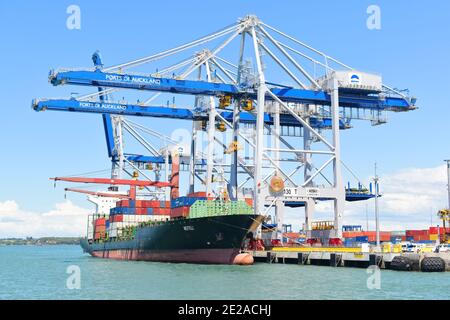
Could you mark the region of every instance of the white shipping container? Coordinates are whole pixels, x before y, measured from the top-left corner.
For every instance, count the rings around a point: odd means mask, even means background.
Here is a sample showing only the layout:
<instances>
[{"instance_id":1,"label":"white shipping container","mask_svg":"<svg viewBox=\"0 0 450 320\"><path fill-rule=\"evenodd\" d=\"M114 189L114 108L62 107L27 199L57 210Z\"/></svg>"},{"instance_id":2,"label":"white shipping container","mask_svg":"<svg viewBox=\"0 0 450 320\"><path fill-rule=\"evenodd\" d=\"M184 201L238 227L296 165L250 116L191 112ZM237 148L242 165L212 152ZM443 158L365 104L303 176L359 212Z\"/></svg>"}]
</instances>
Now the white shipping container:
<instances>
[{"instance_id":1,"label":"white shipping container","mask_svg":"<svg viewBox=\"0 0 450 320\"><path fill-rule=\"evenodd\" d=\"M108 229L108 235L110 238L115 237L119 236L118 235L118 230L116 229Z\"/></svg>"}]
</instances>

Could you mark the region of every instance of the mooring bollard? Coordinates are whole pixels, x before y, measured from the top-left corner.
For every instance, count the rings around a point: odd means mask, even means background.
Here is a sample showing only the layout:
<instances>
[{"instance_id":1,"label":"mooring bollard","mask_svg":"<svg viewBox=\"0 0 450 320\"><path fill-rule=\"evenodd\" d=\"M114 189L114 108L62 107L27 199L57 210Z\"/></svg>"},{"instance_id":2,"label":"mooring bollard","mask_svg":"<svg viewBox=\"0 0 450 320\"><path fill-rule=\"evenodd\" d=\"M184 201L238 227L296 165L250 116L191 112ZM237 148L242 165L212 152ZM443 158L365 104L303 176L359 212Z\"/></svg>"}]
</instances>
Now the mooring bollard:
<instances>
[{"instance_id":1,"label":"mooring bollard","mask_svg":"<svg viewBox=\"0 0 450 320\"><path fill-rule=\"evenodd\" d=\"M271 252L267 252L267 257L266 262L268 263L272 263L272 256Z\"/></svg>"},{"instance_id":2,"label":"mooring bollard","mask_svg":"<svg viewBox=\"0 0 450 320\"><path fill-rule=\"evenodd\" d=\"M303 253L299 252L298 255L298 259L297 264L303 264Z\"/></svg>"}]
</instances>

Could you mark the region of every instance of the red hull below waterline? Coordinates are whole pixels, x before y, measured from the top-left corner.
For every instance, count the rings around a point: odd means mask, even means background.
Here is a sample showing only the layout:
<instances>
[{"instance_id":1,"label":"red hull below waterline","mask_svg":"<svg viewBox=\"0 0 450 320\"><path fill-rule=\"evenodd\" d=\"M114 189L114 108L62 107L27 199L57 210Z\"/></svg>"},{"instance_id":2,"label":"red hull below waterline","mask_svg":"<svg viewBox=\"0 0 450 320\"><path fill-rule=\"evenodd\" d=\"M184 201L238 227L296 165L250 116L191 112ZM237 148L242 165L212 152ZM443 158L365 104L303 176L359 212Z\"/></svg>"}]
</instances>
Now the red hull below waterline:
<instances>
[{"instance_id":1,"label":"red hull below waterline","mask_svg":"<svg viewBox=\"0 0 450 320\"><path fill-rule=\"evenodd\" d=\"M151 251L132 249L119 249L117 250L94 251L90 254L95 257L122 260L150 261L159 262L186 263L222 264L231 264L234 262L234 258L239 254L239 249L202 249L180 250L175 250Z\"/></svg>"}]
</instances>

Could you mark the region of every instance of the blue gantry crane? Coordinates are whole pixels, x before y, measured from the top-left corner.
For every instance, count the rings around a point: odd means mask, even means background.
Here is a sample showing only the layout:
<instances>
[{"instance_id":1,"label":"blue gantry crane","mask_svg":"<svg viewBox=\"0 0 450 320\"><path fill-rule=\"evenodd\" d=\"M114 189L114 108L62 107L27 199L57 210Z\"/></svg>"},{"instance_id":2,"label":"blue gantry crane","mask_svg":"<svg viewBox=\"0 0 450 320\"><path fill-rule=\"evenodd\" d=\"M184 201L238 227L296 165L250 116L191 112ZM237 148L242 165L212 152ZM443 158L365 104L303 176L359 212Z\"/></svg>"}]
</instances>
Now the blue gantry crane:
<instances>
[{"instance_id":1,"label":"blue gantry crane","mask_svg":"<svg viewBox=\"0 0 450 320\"><path fill-rule=\"evenodd\" d=\"M226 190L232 200L249 191L253 197L255 212L267 214L271 210L275 211L277 225L283 226L283 207L305 206L305 228L310 231L316 201L331 200L334 204L334 237L340 237L344 200L355 201L371 199L373 194L360 185L357 189L345 188L342 181L339 131L351 128L351 120L369 120L375 125L385 123L385 112L403 112L416 109L416 99L383 84L381 76L358 71L267 24L250 14L230 26L186 44L143 58L105 68L98 52L93 55L94 68L51 70L48 81L55 86L72 85L98 88L96 93L65 99L34 99L31 105L35 111L53 110L102 114L109 155L113 164L113 175L120 173L125 163L140 171L150 164L166 165L170 163L172 148L154 148L139 132L144 127L126 120L127 116L188 120L193 122L190 150L183 149L182 164L189 166L189 191L199 189L195 181L199 181L210 197ZM166 106L151 102L160 95L181 95L195 98L190 107ZM124 129L149 151L150 155L124 153L122 142ZM112 100L112 94L120 90L134 94L156 93L152 98L131 103ZM199 155L198 137L203 131L207 143L206 152ZM156 71L142 70L137 74L128 69L151 65L157 63ZM313 158L327 158L319 167L313 164ZM186 52L188 57L174 63L172 59ZM171 66L161 68L165 60L170 60ZM219 161L217 154L227 159L227 163ZM253 181L253 188L244 187L249 181ZM158 137L158 133L146 129L146 132ZM231 137L226 135L226 128L231 132ZM217 145L223 151L215 153ZM214 176L222 176L220 180L214 180ZM275 185L283 187L277 191Z\"/></svg>"}]
</instances>

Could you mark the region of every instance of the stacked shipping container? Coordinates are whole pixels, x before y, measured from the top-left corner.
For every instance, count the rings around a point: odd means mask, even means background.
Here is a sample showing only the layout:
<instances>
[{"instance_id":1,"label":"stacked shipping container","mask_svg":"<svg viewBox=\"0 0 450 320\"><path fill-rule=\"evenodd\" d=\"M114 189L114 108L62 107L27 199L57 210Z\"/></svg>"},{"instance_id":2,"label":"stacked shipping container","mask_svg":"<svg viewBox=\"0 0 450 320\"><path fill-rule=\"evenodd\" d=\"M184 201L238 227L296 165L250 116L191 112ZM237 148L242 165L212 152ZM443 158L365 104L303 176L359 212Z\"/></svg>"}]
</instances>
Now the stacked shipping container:
<instances>
[{"instance_id":1,"label":"stacked shipping container","mask_svg":"<svg viewBox=\"0 0 450 320\"><path fill-rule=\"evenodd\" d=\"M142 223L149 222L161 222L166 221L170 219L170 215L112 215L108 230L109 237L117 237L122 235L122 230L127 227L135 227Z\"/></svg>"},{"instance_id":2,"label":"stacked shipping container","mask_svg":"<svg viewBox=\"0 0 450 320\"><path fill-rule=\"evenodd\" d=\"M245 201L220 201L202 200L198 200L191 206L189 214L189 218L198 218L214 216L225 215L252 214L253 214L253 208Z\"/></svg>"},{"instance_id":3,"label":"stacked shipping container","mask_svg":"<svg viewBox=\"0 0 450 320\"><path fill-rule=\"evenodd\" d=\"M445 231L444 228L431 227L427 230L412 230L400 231L384 232L380 232L380 242L388 242L397 243L403 241L426 242L432 242L437 240L438 236L438 230L441 238ZM376 242L376 231L350 231L348 232L343 232L343 236L347 243L360 242Z\"/></svg>"},{"instance_id":4,"label":"stacked shipping container","mask_svg":"<svg viewBox=\"0 0 450 320\"><path fill-rule=\"evenodd\" d=\"M376 232L374 231L350 231L346 232L343 232L343 236L345 240L349 239L353 239L346 242L376 242ZM380 241L383 242L390 242L391 240L391 232L380 231Z\"/></svg>"},{"instance_id":5,"label":"stacked shipping container","mask_svg":"<svg viewBox=\"0 0 450 320\"><path fill-rule=\"evenodd\" d=\"M171 212L170 214L172 218L188 217L190 213L190 208L196 201L200 200L204 200L208 199L202 195L204 194L200 192L198 193L194 193L187 196L180 197L172 200L171 203Z\"/></svg>"},{"instance_id":6,"label":"stacked shipping container","mask_svg":"<svg viewBox=\"0 0 450 320\"><path fill-rule=\"evenodd\" d=\"M106 218L99 218L95 220L94 225L94 240L97 240L102 239L106 237Z\"/></svg>"},{"instance_id":7,"label":"stacked shipping container","mask_svg":"<svg viewBox=\"0 0 450 320\"><path fill-rule=\"evenodd\" d=\"M110 220L108 230L109 237L117 237L123 235L123 234L127 228L135 227L144 222L158 222L170 220L170 201L148 200L121 200L116 203L116 207L111 209L110 214Z\"/></svg>"},{"instance_id":8,"label":"stacked shipping container","mask_svg":"<svg viewBox=\"0 0 450 320\"><path fill-rule=\"evenodd\" d=\"M252 214L253 210L251 206L253 199L245 199L245 201L217 201L207 197L205 192L192 193L187 196L177 198L171 201L143 200L121 200L116 203L116 207L111 209L109 220L103 218L103 220L97 219L99 227L97 230L101 233L96 240L106 236L106 230L109 237L117 237L122 235L122 233L126 228L135 227L144 222L156 222L169 220L171 218L178 218L182 217L197 218L221 215L238 214Z\"/></svg>"}]
</instances>

